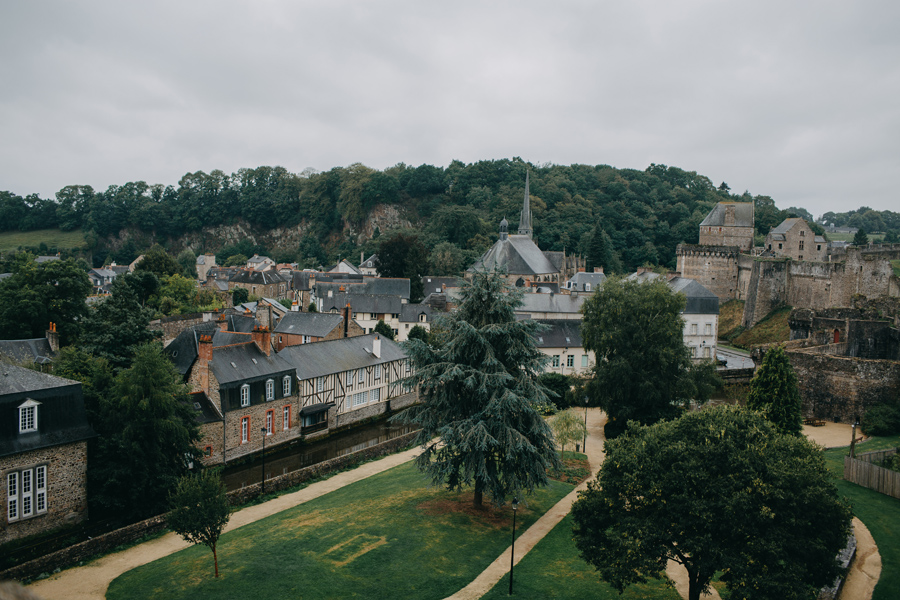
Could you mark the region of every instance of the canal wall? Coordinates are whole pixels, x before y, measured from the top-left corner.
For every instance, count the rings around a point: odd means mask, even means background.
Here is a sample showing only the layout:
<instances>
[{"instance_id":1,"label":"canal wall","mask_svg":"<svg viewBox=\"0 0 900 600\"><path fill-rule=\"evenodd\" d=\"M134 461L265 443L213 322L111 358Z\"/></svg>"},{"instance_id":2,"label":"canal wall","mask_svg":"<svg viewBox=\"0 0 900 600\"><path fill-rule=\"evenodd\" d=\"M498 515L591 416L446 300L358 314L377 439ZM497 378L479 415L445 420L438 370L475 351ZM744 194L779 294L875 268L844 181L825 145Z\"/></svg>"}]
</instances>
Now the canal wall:
<instances>
[{"instance_id":1,"label":"canal wall","mask_svg":"<svg viewBox=\"0 0 900 600\"><path fill-rule=\"evenodd\" d=\"M25 582L96 557L101 554L110 552L121 546L134 543L144 537L166 529L165 515L159 515L95 537L69 547L21 564L0 572L0 580L14 580ZM394 453L410 445L419 432L411 432L379 444L269 479L265 483L267 493L284 490L343 469L383 456ZM260 496L262 487L259 482L228 493L230 504L235 507L246 504Z\"/></svg>"}]
</instances>

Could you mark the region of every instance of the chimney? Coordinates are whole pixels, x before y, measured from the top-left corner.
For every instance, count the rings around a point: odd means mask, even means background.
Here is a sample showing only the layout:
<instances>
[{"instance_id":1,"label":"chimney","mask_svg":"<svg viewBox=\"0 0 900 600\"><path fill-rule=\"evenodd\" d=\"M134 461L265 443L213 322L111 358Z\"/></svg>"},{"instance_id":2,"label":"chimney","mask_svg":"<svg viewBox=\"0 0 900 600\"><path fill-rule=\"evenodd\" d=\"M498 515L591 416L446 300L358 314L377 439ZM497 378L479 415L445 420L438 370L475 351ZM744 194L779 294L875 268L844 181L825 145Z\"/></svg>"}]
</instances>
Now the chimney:
<instances>
[{"instance_id":1,"label":"chimney","mask_svg":"<svg viewBox=\"0 0 900 600\"><path fill-rule=\"evenodd\" d=\"M224 313L219 313L216 323L219 331L227 332L227 321Z\"/></svg>"},{"instance_id":2,"label":"chimney","mask_svg":"<svg viewBox=\"0 0 900 600\"><path fill-rule=\"evenodd\" d=\"M583 267L578 267L577 270L577 272L585 272L585 268ZM595 270L596 272L596 267Z\"/></svg>"},{"instance_id":3,"label":"chimney","mask_svg":"<svg viewBox=\"0 0 900 600\"><path fill-rule=\"evenodd\" d=\"M212 359L213 355L212 335L204 334L199 337L198 354L198 362L197 367L200 377L200 385L204 392L209 392L209 363Z\"/></svg>"},{"instance_id":4,"label":"chimney","mask_svg":"<svg viewBox=\"0 0 900 600\"><path fill-rule=\"evenodd\" d=\"M267 356L271 356L271 335L269 329L264 326L257 326L252 329L251 336L253 341L260 350Z\"/></svg>"},{"instance_id":5,"label":"chimney","mask_svg":"<svg viewBox=\"0 0 900 600\"><path fill-rule=\"evenodd\" d=\"M50 322L46 333L46 337L50 345L51 351L55 352L59 352L59 335L56 329L56 325L54 322Z\"/></svg>"},{"instance_id":6,"label":"chimney","mask_svg":"<svg viewBox=\"0 0 900 600\"><path fill-rule=\"evenodd\" d=\"M364 262L365 261L364 256L364 251L361 250L360 257L360 264L361 266Z\"/></svg>"},{"instance_id":7,"label":"chimney","mask_svg":"<svg viewBox=\"0 0 900 600\"><path fill-rule=\"evenodd\" d=\"M594 273L604 274L604 267L600 266L601 267L594 267Z\"/></svg>"},{"instance_id":8,"label":"chimney","mask_svg":"<svg viewBox=\"0 0 900 600\"><path fill-rule=\"evenodd\" d=\"M349 322L351 315L351 306L349 302L348 302L343 310L343 337L348 337Z\"/></svg>"},{"instance_id":9,"label":"chimney","mask_svg":"<svg viewBox=\"0 0 900 600\"><path fill-rule=\"evenodd\" d=\"M373 342L372 353L376 358L380 358L381 352L381 342L380 335L376 334Z\"/></svg>"},{"instance_id":10,"label":"chimney","mask_svg":"<svg viewBox=\"0 0 900 600\"><path fill-rule=\"evenodd\" d=\"M724 222L725 226L735 226L735 208L734 204L729 204L725 206L726 212Z\"/></svg>"}]
</instances>

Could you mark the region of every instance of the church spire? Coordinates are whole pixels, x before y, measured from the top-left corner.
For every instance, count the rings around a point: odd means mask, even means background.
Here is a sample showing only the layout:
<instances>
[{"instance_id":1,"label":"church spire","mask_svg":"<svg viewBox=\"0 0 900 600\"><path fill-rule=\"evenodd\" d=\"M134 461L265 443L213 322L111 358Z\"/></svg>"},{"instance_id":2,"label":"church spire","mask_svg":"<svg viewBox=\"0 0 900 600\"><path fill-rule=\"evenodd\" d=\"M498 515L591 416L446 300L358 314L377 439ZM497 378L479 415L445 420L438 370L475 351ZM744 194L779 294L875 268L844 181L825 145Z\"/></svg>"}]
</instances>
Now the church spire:
<instances>
[{"instance_id":1,"label":"church spire","mask_svg":"<svg viewBox=\"0 0 900 600\"><path fill-rule=\"evenodd\" d=\"M521 213L518 232L519 235L526 235L531 239L533 234L531 213L530 206L529 183L529 171L526 169L526 178L523 209Z\"/></svg>"}]
</instances>

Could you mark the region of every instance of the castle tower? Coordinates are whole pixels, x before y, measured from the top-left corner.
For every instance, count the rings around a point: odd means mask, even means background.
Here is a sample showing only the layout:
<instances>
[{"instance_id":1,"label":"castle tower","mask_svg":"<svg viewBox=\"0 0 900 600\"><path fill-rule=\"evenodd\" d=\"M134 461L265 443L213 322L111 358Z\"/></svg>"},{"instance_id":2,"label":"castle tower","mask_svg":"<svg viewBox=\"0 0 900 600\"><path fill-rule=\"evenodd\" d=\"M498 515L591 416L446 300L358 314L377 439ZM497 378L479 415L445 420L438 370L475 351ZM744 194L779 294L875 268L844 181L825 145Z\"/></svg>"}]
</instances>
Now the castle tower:
<instances>
[{"instance_id":1,"label":"castle tower","mask_svg":"<svg viewBox=\"0 0 900 600\"><path fill-rule=\"evenodd\" d=\"M527 235L530 240L533 236L532 219L530 208L529 179L529 172L526 170L526 182L525 187L523 208L521 214L519 224L518 235Z\"/></svg>"}]
</instances>

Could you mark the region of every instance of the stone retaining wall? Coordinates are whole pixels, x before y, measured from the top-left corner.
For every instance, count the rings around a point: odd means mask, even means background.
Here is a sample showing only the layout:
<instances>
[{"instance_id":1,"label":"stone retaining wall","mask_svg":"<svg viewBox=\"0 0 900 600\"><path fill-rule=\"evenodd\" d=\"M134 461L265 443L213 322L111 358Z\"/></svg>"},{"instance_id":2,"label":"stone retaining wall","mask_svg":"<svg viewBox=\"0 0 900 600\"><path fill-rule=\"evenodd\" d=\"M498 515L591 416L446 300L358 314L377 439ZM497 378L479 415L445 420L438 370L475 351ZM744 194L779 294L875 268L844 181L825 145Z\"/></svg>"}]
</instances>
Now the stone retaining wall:
<instances>
[{"instance_id":1,"label":"stone retaining wall","mask_svg":"<svg viewBox=\"0 0 900 600\"><path fill-rule=\"evenodd\" d=\"M166 529L165 515L160 515L96 537L0 572L0 581L11 579L21 581L33 579L44 573L50 573L92 558L126 544L132 543L147 535ZM394 453L412 443L418 432L412 432L377 445L267 480L266 491L271 492L287 489L308 481L371 459ZM261 484L255 484L227 493L232 506L240 506L249 502L261 494Z\"/></svg>"}]
</instances>

